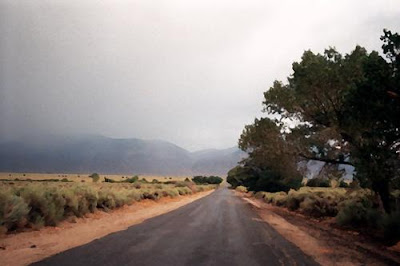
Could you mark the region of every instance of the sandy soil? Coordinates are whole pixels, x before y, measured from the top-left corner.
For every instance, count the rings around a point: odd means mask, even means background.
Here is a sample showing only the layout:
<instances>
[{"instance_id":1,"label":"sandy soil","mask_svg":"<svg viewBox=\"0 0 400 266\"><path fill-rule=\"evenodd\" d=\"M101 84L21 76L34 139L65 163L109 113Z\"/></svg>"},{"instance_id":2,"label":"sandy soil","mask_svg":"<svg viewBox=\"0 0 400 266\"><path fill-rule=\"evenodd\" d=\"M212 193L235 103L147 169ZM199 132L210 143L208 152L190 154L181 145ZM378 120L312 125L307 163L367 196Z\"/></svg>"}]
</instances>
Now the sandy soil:
<instances>
[{"instance_id":1,"label":"sandy soil","mask_svg":"<svg viewBox=\"0 0 400 266\"><path fill-rule=\"evenodd\" d=\"M332 223L328 221L322 222L285 209L267 204L261 200L250 198L242 193L236 193L246 201L252 204L262 219L269 224L282 235L301 249L305 253L314 258L314 260L322 265L400 265L400 254L381 245L372 242L355 232L341 230L332 227Z\"/></svg>"},{"instance_id":2,"label":"sandy soil","mask_svg":"<svg viewBox=\"0 0 400 266\"><path fill-rule=\"evenodd\" d=\"M126 206L108 213L99 211L89 215L84 218L77 218L62 222L56 227L45 227L40 230L6 235L0 238L0 250L1 266L11 265L15 266L20 265L26 265L71 248L85 244L109 234L118 231L123 230L135 224L141 223L145 220L162 214L171 211L205 196L213 192L213 190L202 192L187 196L182 196L175 198L163 198L158 201L146 200Z\"/></svg>"}]
</instances>

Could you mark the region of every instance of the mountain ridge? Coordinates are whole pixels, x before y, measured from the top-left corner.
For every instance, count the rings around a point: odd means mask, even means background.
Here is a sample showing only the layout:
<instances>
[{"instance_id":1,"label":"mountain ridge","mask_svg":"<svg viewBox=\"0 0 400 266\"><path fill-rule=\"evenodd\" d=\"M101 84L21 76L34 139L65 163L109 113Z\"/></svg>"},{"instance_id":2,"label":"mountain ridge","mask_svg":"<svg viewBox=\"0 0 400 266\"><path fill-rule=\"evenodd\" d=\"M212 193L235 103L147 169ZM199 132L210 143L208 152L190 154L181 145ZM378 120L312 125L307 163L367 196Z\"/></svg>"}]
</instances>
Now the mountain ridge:
<instances>
[{"instance_id":1,"label":"mountain ridge","mask_svg":"<svg viewBox=\"0 0 400 266\"><path fill-rule=\"evenodd\" d=\"M190 175L203 174L226 175L227 171L236 165L246 154L235 147L224 149L210 149L191 152L173 143L162 140L146 140L135 138L111 138L93 135L76 137L51 137L33 141L17 141L0 143L0 172L63 172L67 173L82 172L98 172L108 174L118 174L122 173L131 174L176 175Z\"/></svg>"}]
</instances>

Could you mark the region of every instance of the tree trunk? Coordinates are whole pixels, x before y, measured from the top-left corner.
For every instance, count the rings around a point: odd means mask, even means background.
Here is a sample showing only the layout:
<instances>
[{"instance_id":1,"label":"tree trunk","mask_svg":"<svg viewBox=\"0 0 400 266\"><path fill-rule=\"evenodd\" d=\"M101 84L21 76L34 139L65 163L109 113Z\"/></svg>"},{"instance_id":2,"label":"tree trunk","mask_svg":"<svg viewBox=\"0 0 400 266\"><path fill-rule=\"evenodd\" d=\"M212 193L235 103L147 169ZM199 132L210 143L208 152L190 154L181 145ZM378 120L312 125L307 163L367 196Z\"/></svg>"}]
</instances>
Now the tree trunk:
<instances>
[{"instance_id":1,"label":"tree trunk","mask_svg":"<svg viewBox=\"0 0 400 266\"><path fill-rule=\"evenodd\" d=\"M391 209L390 194L389 184L386 182L381 182L383 181L379 182L375 182L372 187L374 191L378 193L382 202L383 206L384 209L386 213L391 213Z\"/></svg>"}]
</instances>

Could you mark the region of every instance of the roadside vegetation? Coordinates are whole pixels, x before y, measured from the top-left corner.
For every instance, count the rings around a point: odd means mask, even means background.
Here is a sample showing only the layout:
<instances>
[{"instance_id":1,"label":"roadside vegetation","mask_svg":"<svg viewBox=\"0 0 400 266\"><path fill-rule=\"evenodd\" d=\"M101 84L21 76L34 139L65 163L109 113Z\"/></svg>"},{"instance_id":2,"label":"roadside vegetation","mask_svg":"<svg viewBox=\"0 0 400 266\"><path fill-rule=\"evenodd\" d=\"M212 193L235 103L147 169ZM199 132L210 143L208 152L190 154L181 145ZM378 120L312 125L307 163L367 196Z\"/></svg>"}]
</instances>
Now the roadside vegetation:
<instances>
[{"instance_id":1,"label":"roadside vegetation","mask_svg":"<svg viewBox=\"0 0 400 266\"><path fill-rule=\"evenodd\" d=\"M301 187L300 189L287 192L258 192L254 193L255 197L273 205L287 208L291 211L295 211L314 218L322 219L335 217L333 222L342 228L355 229L372 236L383 240L390 245L397 243L400 239L400 211L395 211L388 213L383 211L377 198L374 192L368 189L329 188L325 187ZM391 197L394 203L400 201L400 189L392 192ZM237 187L238 192L244 190Z\"/></svg>"},{"instance_id":2,"label":"roadside vegetation","mask_svg":"<svg viewBox=\"0 0 400 266\"><path fill-rule=\"evenodd\" d=\"M107 211L145 199L157 200L163 197L176 197L180 195L186 195L215 188L215 185L198 185L192 182L176 181L171 181L167 184L161 183L154 184L138 180L133 178L134 181L129 180L125 182L112 183L106 182L96 182L87 184L75 182L45 182L23 181L19 182L9 181L0 181L0 232L4 233L6 232L29 228L37 229L43 226L55 226L61 221L71 217L81 217L98 210Z\"/></svg>"},{"instance_id":3,"label":"roadside vegetation","mask_svg":"<svg viewBox=\"0 0 400 266\"><path fill-rule=\"evenodd\" d=\"M255 120L253 124L245 126L239 140L239 147L250 155L228 173L227 182L240 191L253 191L255 196L275 205L284 207L314 217L334 217L339 226L348 227L382 237L390 244L400 240L400 118L400 35L384 29L382 40L383 56L375 51L370 52L358 45L351 53L342 55L333 48L326 49L323 54L305 51L300 61L292 64L293 72L286 83L276 81L264 94L263 106L266 117ZM323 161L326 166L336 170L319 178L309 180L305 188L303 181L305 174L304 166L310 161ZM343 172L338 165L355 167L353 182L349 185L343 178ZM336 188L331 188L332 180L336 182Z\"/></svg>"},{"instance_id":4,"label":"roadside vegetation","mask_svg":"<svg viewBox=\"0 0 400 266\"><path fill-rule=\"evenodd\" d=\"M221 177L215 176L194 176L192 179L193 182L197 184L213 184L217 185L221 183L222 183L223 179Z\"/></svg>"}]
</instances>

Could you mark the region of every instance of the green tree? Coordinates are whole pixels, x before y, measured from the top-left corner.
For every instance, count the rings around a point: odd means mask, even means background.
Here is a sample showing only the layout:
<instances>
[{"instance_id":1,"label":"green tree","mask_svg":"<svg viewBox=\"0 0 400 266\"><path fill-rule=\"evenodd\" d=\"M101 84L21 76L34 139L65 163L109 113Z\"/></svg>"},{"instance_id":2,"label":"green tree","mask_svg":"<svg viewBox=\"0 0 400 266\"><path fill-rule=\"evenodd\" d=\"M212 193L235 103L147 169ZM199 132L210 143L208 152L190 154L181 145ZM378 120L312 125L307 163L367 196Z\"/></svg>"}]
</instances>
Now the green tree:
<instances>
[{"instance_id":1,"label":"green tree","mask_svg":"<svg viewBox=\"0 0 400 266\"><path fill-rule=\"evenodd\" d=\"M390 212L389 192L392 181L399 177L400 119L400 83L399 64L400 40L399 35L385 30L382 39L384 43L383 49L388 61L374 51L370 53L358 45L350 54L343 56L332 48L325 50L324 54L315 54L310 51L304 53L300 62L293 64L293 73L286 84L276 81L270 89L264 93L264 110L267 114L279 117L274 122L278 129L270 125L258 131L257 120L253 126L258 133L248 134L247 127L239 143L249 137L254 143L250 145L241 145L242 149L250 150L250 161L257 161L254 150L263 156L266 161L272 161L281 154L285 154L284 161L317 160L337 164L350 164L356 167L357 177L363 185L371 188L379 194L386 211ZM283 121L296 121L296 126L288 131ZM259 134L266 137L262 140L251 139ZM275 136L278 130L283 144ZM262 164L274 167L275 163L267 162ZM268 144L260 146L260 141Z\"/></svg>"},{"instance_id":2,"label":"green tree","mask_svg":"<svg viewBox=\"0 0 400 266\"><path fill-rule=\"evenodd\" d=\"M255 119L254 124L246 126L239 140L239 147L248 153L249 157L243 161L243 167L235 168L228 173L227 181L233 186L242 185L253 191L260 191L260 190L273 192L280 191L287 191L291 188L299 188L302 179L298 169L291 143L286 140L286 134L282 134L281 129L275 122L267 118Z\"/></svg>"}]
</instances>

